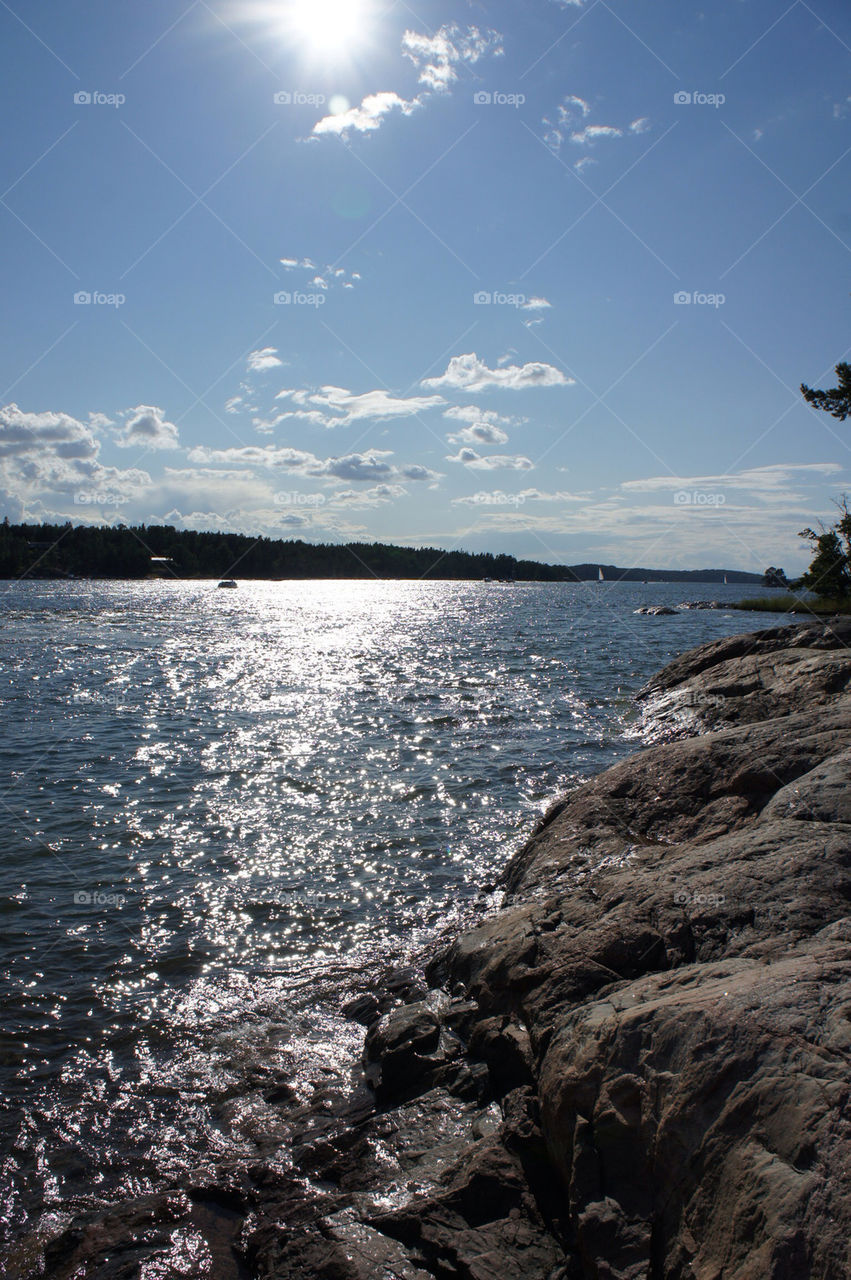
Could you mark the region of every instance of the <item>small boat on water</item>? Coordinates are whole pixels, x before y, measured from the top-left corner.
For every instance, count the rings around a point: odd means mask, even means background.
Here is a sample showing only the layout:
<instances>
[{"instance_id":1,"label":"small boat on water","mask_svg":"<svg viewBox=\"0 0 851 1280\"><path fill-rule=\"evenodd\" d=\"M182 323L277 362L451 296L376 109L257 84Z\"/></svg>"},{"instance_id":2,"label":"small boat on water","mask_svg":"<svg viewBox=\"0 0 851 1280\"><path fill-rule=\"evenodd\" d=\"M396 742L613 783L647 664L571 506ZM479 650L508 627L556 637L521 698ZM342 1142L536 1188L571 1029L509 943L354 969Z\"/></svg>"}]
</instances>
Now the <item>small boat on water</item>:
<instances>
[{"instance_id":1,"label":"small boat on water","mask_svg":"<svg viewBox=\"0 0 851 1280\"><path fill-rule=\"evenodd\" d=\"M598 581L601 582L605 581L604 575L602 567L598 567Z\"/></svg>"},{"instance_id":2,"label":"small boat on water","mask_svg":"<svg viewBox=\"0 0 851 1280\"><path fill-rule=\"evenodd\" d=\"M236 588L238 584L235 580L231 579L227 579L219 582L218 584L218 588Z\"/></svg>"}]
</instances>

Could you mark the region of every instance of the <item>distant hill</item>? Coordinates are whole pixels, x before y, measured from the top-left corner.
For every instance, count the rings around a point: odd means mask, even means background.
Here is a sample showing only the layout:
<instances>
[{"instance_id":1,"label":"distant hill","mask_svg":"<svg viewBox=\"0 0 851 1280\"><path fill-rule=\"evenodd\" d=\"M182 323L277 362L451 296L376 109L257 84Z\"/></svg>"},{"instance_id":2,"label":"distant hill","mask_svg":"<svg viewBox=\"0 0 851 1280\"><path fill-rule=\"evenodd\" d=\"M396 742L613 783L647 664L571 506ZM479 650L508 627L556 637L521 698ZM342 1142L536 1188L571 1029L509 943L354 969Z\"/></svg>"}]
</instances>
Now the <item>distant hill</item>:
<instances>
[{"instance_id":1,"label":"distant hill","mask_svg":"<svg viewBox=\"0 0 851 1280\"><path fill-rule=\"evenodd\" d=\"M348 578L541 581L585 581L598 579L599 564L550 565L506 555L396 546L378 543L310 544L300 540L279 540L235 534L178 530L170 526L132 526L15 525L4 522L0 527L0 578L143 579L149 577L275 579ZM729 570L656 570L603 565L605 580L699 582L762 583L762 575Z\"/></svg>"}]
</instances>

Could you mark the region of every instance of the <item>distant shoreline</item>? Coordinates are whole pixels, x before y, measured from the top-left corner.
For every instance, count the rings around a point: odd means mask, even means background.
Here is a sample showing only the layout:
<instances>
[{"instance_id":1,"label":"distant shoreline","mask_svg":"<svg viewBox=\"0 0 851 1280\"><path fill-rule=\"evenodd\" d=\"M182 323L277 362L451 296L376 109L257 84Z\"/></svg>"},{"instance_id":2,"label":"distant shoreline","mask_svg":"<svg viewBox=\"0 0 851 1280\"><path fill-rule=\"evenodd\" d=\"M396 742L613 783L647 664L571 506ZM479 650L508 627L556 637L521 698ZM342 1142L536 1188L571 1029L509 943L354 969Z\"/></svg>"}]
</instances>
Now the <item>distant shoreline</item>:
<instances>
[{"instance_id":1,"label":"distant shoreline","mask_svg":"<svg viewBox=\"0 0 851 1280\"><path fill-rule=\"evenodd\" d=\"M198 580L235 578L245 580L414 580L520 582L556 582L707 583L765 587L763 575L733 569L711 568L688 570L623 567L597 561L567 566L522 559L509 555L378 543L321 544L229 533L180 530L164 525L143 526L47 525L2 523L0 527L0 579L79 580L143 580L156 577Z\"/></svg>"}]
</instances>

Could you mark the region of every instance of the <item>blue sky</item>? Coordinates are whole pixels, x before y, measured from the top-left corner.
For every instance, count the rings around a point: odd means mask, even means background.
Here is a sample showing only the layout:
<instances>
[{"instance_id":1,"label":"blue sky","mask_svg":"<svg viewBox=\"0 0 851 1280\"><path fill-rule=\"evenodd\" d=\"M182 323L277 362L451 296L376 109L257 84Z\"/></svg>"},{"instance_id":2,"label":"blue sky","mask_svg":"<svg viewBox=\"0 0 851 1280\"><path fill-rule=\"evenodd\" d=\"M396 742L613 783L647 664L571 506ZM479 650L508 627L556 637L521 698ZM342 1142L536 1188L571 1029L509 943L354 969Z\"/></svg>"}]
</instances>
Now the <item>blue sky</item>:
<instances>
[{"instance_id":1,"label":"blue sky","mask_svg":"<svg viewBox=\"0 0 851 1280\"><path fill-rule=\"evenodd\" d=\"M192 4L41 1L1 7L3 341L0 350L0 500L10 519L156 522L323 540L369 539L503 551L550 561L799 569L806 561L796 530L832 515L831 498L849 485L850 429L802 403L797 384L833 385L832 365L848 357L851 260L851 11L838 1L723 0L704 9L681 0L390 4L375 0L197 0Z\"/></svg>"}]
</instances>

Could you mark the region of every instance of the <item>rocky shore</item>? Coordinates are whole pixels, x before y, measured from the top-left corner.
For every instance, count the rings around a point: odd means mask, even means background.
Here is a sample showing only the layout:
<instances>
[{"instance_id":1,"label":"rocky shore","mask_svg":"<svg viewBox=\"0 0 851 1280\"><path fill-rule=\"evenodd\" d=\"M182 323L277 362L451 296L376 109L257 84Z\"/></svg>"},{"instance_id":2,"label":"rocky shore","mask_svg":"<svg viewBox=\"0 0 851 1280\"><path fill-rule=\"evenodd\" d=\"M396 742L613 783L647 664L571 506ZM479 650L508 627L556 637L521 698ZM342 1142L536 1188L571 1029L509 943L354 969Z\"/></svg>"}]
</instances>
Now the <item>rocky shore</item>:
<instances>
[{"instance_id":1,"label":"rocky shore","mask_svg":"<svg viewBox=\"0 0 851 1280\"><path fill-rule=\"evenodd\" d=\"M693 650L666 668L639 697L652 745L573 791L552 808L504 873L502 905L412 969L394 971L347 1003L345 1015L364 1025L364 1049L347 1088L331 1087L300 1106L281 1087L279 1105L290 1112L292 1155L200 1185L82 1214L49 1242L41 1273L62 1280L319 1280L803 1280L846 1280L851 1266L851 620L742 635Z\"/></svg>"}]
</instances>

